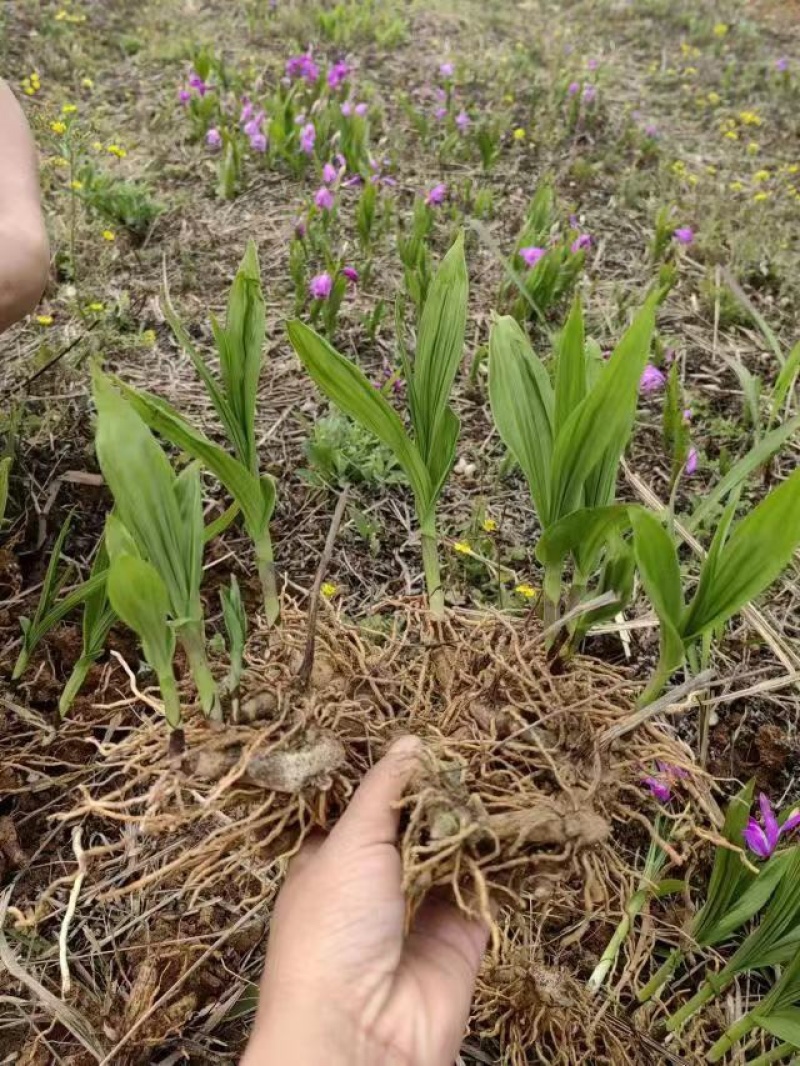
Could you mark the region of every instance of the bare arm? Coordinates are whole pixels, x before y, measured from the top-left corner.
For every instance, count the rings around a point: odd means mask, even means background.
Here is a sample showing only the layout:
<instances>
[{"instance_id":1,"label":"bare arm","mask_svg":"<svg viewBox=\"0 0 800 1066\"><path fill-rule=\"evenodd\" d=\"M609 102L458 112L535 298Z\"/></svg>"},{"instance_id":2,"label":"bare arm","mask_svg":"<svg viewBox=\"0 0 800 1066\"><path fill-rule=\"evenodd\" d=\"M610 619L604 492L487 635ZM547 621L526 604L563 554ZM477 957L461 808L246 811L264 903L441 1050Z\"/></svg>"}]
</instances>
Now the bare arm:
<instances>
[{"instance_id":1,"label":"bare arm","mask_svg":"<svg viewBox=\"0 0 800 1066\"><path fill-rule=\"evenodd\" d=\"M40 204L36 149L27 123L20 107L6 83L0 78L0 333L35 307L46 284L49 265L49 246Z\"/></svg>"}]
</instances>

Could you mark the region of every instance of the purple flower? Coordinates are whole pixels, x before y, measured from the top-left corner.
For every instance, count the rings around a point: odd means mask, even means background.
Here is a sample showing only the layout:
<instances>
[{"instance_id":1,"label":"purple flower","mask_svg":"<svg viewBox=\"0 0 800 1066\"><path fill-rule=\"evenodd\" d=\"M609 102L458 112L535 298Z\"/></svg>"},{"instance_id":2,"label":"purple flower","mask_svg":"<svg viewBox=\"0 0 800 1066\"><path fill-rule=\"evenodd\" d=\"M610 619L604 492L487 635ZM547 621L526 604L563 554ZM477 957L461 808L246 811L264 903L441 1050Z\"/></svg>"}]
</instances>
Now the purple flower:
<instances>
[{"instance_id":1,"label":"purple flower","mask_svg":"<svg viewBox=\"0 0 800 1066\"><path fill-rule=\"evenodd\" d=\"M222 137L218 129L212 127L207 130L205 141L208 147L215 149L219 148L222 143Z\"/></svg>"},{"instance_id":2,"label":"purple flower","mask_svg":"<svg viewBox=\"0 0 800 1066\"><path fill-rule=\"evenodd\" d=\"M338 169L331 163L327 163L323 166L322 173L322 179L326 184L330 184L336 181L338 177Z\"/></svg>"},{"instance_id":3,"label":"purple flower","mask_svg":"<svg viewBox=\"0 0 800 1066\"><path fill-rule=\"evenodd\" d=\"M333 194L326 186L322 186L317 191L315 195L315 205L320 209L324 211L328 211L332 209L334 205L334 198Z\"/></svg>"},{"instance_id":4,"label":"purple flower","mask_svg":"<svg viewBox=\"0 0 800 1066\"><path fill-rule=\"evenodd\" d=\"M240 124L243 125L249 121L253 115L254 109L254 105L245 95L242 99L242 104L239 119Z\"/></svg>"},{"instance_id":5,"label":"purple flower","mask_svg":"<svg viewBox=\"0 0 800 1066\"><path fill-rule=\"evenodd\" d=\"M302 240L306 237L307 229L305 222L302 218L298 218L295 223L295 236L298 240Z\"/></svg>"},{"instance_id":6,"label":"purple flower","mask_svg":"<svg viewBox=\"0 0 800 1066\"><path fill-rule=\"evenodd\" d=\"M364 102L356 104L354 111L356 115L360 117L366 116L368 109L368 104Z\"/></svg>"},{"instance_id":7,"label":"purple flower","mask_svg":"<svg viewBox=\"0 0 800 1066\"><path fill-rule=\"evenodd\" d=\"M313 154L316 137L316 131L313 123L308 123L301 129L300 136L300 147L303 152L308 155Z\"/></svg>"},{"instance_id":8,"label":"purple flower","mask_svg":"<svg viewBox=\"0 0 800 1066\"><path fill-rule=\"evenodd\" d=\"M665 804L669 802L672 796L672 792L668 783L656 777L650 776L645 776L642 781L648 788L652 796L661 803Z\"/></svg>"},{"instance_id":9,"label":"purple flower","mask_svg":"<svg viewBox=\"0 0 800 1066\"><path fill-rule=\"evenodd\" d=\"M349 266L344 266L341 271L342 275L348 280L353 283L357 283L360 278L356 269Z\"/></svg>"},{"instance_id":10,"label":"purple flower","mask_svg":"<svg viewBox=\"0 0 800 1066\"><path fill-rule=\"evenodd\" d=\"M253 150L260 153L266 152L267 146L267 136L262 132L255 132L250 137L250 145Z\"/></svg>"},{"instance_id":11,"label":"purple flower","mask_svg":"<svg viewBox=\"0 0 800 1066\"><path fill-rule=\"evenodd\" d=\"M763 826L752 816L743 832L744 843L761 859L769 859L776 849L782 835L791 831L800 826L800 810L794 810L781 827L769 799L763 791L759 796L759 804L762 818Z\"/></svg>"},{"instance_id":12,"label":"purple flower","mask_svg":"<svg viewBox=\"0 0 800 1066\"><path fill-rule=\"evenodd\" d=\"M287 77L293 80L301 78L311 83L316 82L319 76L319 70L311 55L308 52L291 57L287 62L285 68Z\"/></svg>"},{"instance_id":13,"label":"purple flower","mask_svg":"<svg viewBox=\"0 0 800 1066\"><path fill-rule=\"evenodd\" d=\"M528 246L519 249L519 254L528 267L532 267L536 265L542 257L546 255L546 249L538 246Z\"/></svg>"},{"instance_id":14,"label":"purple flower","mask_svg":"<svg viewBox=\"0 0 800 1066\"><path fill-rule=\"evenodd\" d=\"M249 137L261 132L262 125L266 114L262 111L254 115L251 114L245 122L243 128L243 132Z\"/></svg>"},{"instance_id":15,"label":"purple flower","mask_svg":"<svg viewBox=\"0 0 800 1066\"><path fill-rule=\"evenodd\" d=\"M591 235L582 232L573 242L570 249L573 254L576 254L581 251L590 248L592 243Z\"/></svg>"},{"instance_id":16,"label":"purple flower","mask_svg":"<svg viewBox=\"0 0 800 1066\"><path fill-rule=\"evenodd\" d=\"M350 188L359 186L363 184L363 177L359 174L355 174L343 181L343 187Z\"/></svg>"},{"instance_id":17,"label":"purple flower","mask_svg":"<svg viewBox=\"0 0 800 1066\"><path fill-rule=\"evenodd\" d=\"M455 123L457 127L461 132L465 132L469 127L471 123L470 116L463 110L455 117Z\"/></svg>"},{"instance_id":18,"label":"purple flower","mask_svg":"<svg viewBox=\"0 0 800 1066\"><path fill-rule=\"evenodd\" d=\"M683 422L687 423L691 422L692 416L692 411L689 407L683 410Z\"/></svg>"},{"instance_id":19,"label":"purple flower","mask_svg":"<svg viewBox=\"0 0 800 1066\"><path fill-rule=\"evenodd\" d=\"M178 98L180 103L184 106L188 105L191 98L191 93L185 89L181 89L178 93Z\"/></svg>"},{"instance_id":20,"label":"purple flower","mask_svg":"<svg viewBox=\"0 0 800 1066\"><path fill-rule=\"evenodd\" d=\"M201 97L205 95L208 90L208 86L202 78L197 73L193 71L188 78L190 88L194 89Z\"/></svg>"},{"instance_id":21,"label":"purple flower","mask_svg":"<svg viewBox=\"0 0 800 1066\"><path fill-rule=\"evenodd\" d=\"M599 61L594 58L590 58L587 62L587 68L592 71L596 70L599 65Z\"/></svg>"},{"instance_id":22,"label":"purple flower","mask_svg":"<svg viewBox=\"0 0 800 1066\"><path fill-rule=\"evenodd\" d=\"M682 245L690 245L694 240L694 233L691 227L686 226L676 228L673 232L673 238Z\"/></svg>"},{"instance_id":23,"label":"purple flower","mask_svg":"<svg viewBox=\"0 0 800 1066\"><path fill-rule=\"evenodd\" d=\"M447 185L443 183L439 183L432 188L428 193L425 199L425 205L432 206L441 205L447 197Z\"/></svg>"},{"instance_id":24,"label":"purple flower","mask_svg":"<svg viewBox=\"0 0 800 1066\"><path fill-rule=\"evenodd\" d=\"M585 104L592 104L596 98L597 92L596 87L592 85L587 85L583 91L582 98Z\"/></svg>"},{"instance_id":25,"label":"purple flower","mask_svg":"<svg viewBox=\"0 0 800 1066\"><path fill-rule=\"evenodd\" d=\"M643 777L643 781L655 799L662 803L668 803L672 797L673 786L680 780L685 780L690 776L688 772L677 766L656 759L657 775L648 775Z\"/></svg>"},{"instance_id":26,"label":"purple flower","mask_svg":"<svg viewBox=\"0 0 800 1066\"><path fill-rule=\"evenodd\" d=\"M345 117L350 117L353 112L353 106L351 102L345 101L341 106L341 114Z\"/></svg>"},{"instance_id":27,"label":"purple flower","mask_svg":"<svg viewBox=\"0 0 800 1066\"><path fill-rule=\"evenodd\" d=\"M778 72L782 73L787 71L789 66L789 61L787 57L781 57L776 60L775 64L775 68Z\"/></svg>"},{"instance_id":28,"label":"purple flower","mask_svg":"<svg viewBox=\"0 0 800 1066\"><path fill-rule=\"evenodd\" d=\"M451 62L445 62L440 65L439 70L440 75L444 78L451 78L454 73L454 64Z\"/></svg>"},{"instance_id":29,"label":"purple flower","mask_svg":"<svg viewBox=\"0 0 800 1066\"><path fill-rule=\"evenodd\" d=\"M567 92L571 96L575 96L580 90L580 84L574 81L569 84Z\"/></svg>"},{"instance_id":30,"label":"purple flower","mask_svg":"<svg viewBox=\"0 0 800 1066\"><path fill-rule=\"evenodd\" d=\"M346 79L352 70L346 62L341 61L334 64L330 69L327 76L328 85L332 90L336 90Z\"/></svg>"},{"instance_id":31,"label":"purple flower","mask_svg":"<svg viewBox=\"0 0 800 1066\"><path fill-rule=\"evenodd\" d=\"M696 473L698 465L698 454L695 446L690 446L685 466L685 471L686 475L690 476Z\"/></svg>"},{"instance_id":32,"label":"purple flower","mask_svg":"<svg viewBox=\"0 0 800 1066\"><path fill-rule=\"evenodd\" d=\"M434 111L434 117L440 121L446 117L448 113L447 108L443 106L438 106Z\"/></svg>"},{"instance_id":33,"label":"purple flower","mask_svg":"<svg viewBox=\"0 0 800 1066\"><path fill-rule=\"evenodd\" d=\"M652 139L658 138L659 134L658 128L655 124L649 123L644 128L644 134Z\"/></svg>"},{"instance_id":34,"label":"purple flower","mask_svg":"<svg viewBox=\"0 0 800 1066\"><path fill-rule=\"evenodd\" d=\"M666 381L665 376L661 370L649 363L645 368L640 379L640 392L648 393L660 390L664 385Z\"/></svg>"},{"instance_id":35,"label":"purple flower","mask_svg":"<svg viewBox=\"0 0 800 1066\"><path fill-rule=\"evenodd\" d=\"M325 272L315 276L311 280L309 286L310 295L315 299L324 300L328 299L333 289L333 279L329 273Z\"/></svg>"}]
</instances>

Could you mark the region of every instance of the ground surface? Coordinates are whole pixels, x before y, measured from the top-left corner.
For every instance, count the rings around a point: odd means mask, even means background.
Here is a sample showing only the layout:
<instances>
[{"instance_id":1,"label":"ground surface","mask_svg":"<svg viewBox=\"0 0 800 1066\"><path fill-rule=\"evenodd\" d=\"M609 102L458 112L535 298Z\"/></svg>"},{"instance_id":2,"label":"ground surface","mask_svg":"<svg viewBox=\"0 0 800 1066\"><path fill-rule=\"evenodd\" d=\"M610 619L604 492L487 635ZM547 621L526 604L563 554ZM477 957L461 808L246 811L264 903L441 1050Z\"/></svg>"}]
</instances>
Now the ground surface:
<instances>
[{"instance_id":1,"label":"ground surface","mask_svg":"<svg viewBox=\"0 0 800 1066\"><path fill-rule=\"evenodd\" d=\"M96 356L130 383L157 391L218 436L210 405L164 320L160 300L165 270L173 302L202 351L213 349L208 316L222 313L227 289L250 236L258 245L268 309L268 360L257 409L262 464L279 482L274 538L280 575L290 595L301 598L311 586L340 484L329 471L308 475L307 441L326 409L285 339L285 319L312 310L302 285L298 302L291 275L290 246L299 219L308 219L325 153L302 171L247 151L235 199L217 196L219 154L206 144L177 97L204 51L224 61L231 97L267 95L279 83L287 57L311 45L323 69L344 56L353 69L342 97L369 103L370 149L382 175L376 233L367 251L359 245L354 218L361 190L343 187L328 234L334 259L358 269L360 281L347 289L335 334L336 345L375 378L397 363L392 303L404 284L395 236L421 197L444 182L446 201L434 209L433 251L442 254L464 221L480 216L484 229L469 232L470 312L465 359L454 397L463 425L457 464L440 507L447 583L452 607L493 607L501 603L496 566L510 567L507 593L541 581L530 549L537 530L519 472L509 471L489 415L481 361L493 308L504 309L502 256L510 255L532 194L545 178L553 180L563 226L593 237L582 280L589 331L603 349L612 348L630 312L658 270L651 253L659 210L668 211L664 257L676 263L677 281L659 315L658 359L679 362L698 465L677 491L677 514L685 517L755 439L737 363L763 378L761 416L780 364L755 316L763 316L785 357L797 339L800 290L800 43L792 5L675 2L374 4L148 2L44 3L19 1L0 14L0 73L18 90L41 150L44 195L53 250L52 279L37 314L2 338L4 415L14 452L1 612L3 673L8 677L19 647L18 615L31 612L57 530L70 507L75 511L66 554L83 573L108 508L93 451L87 368ZM734 619L715 653L708 769L721 778L756 778L777 800L798 794L800 635L796 562L749 614ZM359 620L379 604L421 595L422 578L410 496L385 471L355 485L326 575L340 615ZM4 696L9 736L19 731L19 751L49 716L80 647L79 627L68 624L50 638L19 689ZM662 440L663 390L642 395L634 440L620 479L621 496L652 504L667 499L670 461ZM40 814L66 810L56 793L31 804L24 774L9 783L7 805L44 885L72 871L69 827L46 828ZM657 633L644 601L636 602L628 620L629 642L616 624L590 640L586 650L629 679L646 678L657 652ZM221 1061L215 1026L231 1041L230 1020L208 1008L213 981L175 1015L164 1060ZM144 183L162 212L136 228L86 205L86 161L94 171ZM75 712L97 744L109 740L98 724L116 705L130 711L130 680L116 658L98 666ZM246 538L235 528L212 546L207 559L210 628L220 626L214 586L236 571L253 609L259 597ZM796 465L800 444L795 433L765 475L747 483L752 503ZM85 758L84 737L35 772L63 774ZM192 935L207 945L237 906L225 900ZM566 310L563 300L531 332L541 350ZM477 129L492 128L498 156L489 170L481 166ZM511 1053L477 1034L471 1045L477 1063ZM687 707L677 727L683 741L696 746L696 716ZM235 955L257 968L263 929ZM10 1051L30 1035L14 1016L6 1024ZM135 666L137 649L122 632L113 646ZM441 101L441 63L454 63L450 95ZM356 440L354 464L364 469L375 450ZM57 988L52 951L38 972ZM136 971L125 963L113 980L133 986ZM679 246L669 233L688 225L693 243ZM225 506L209 482L209 514ZM493 566L453 549L464 542ZM317 245L307 274L326 265ZM797 396L790 392L785 418L797 412ZM19 776L12 744L7 765ZM99 947L114 946L111 928ZM385 315L369 321L383 300Z\"/></svg>"}]
</instances>

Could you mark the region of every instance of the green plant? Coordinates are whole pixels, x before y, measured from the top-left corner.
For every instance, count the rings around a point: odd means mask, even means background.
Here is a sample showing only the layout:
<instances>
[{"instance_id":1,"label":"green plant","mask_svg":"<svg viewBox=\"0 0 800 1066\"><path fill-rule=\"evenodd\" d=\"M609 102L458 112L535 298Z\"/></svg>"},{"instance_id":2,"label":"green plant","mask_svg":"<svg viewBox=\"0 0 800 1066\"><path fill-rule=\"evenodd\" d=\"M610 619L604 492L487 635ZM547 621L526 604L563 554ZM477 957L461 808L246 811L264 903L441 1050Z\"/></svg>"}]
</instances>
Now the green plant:
<instances>
[{"instance_id":1,"label":"green plant","mask_svg":"<svg viewBox=\"0 0 800 1066\"><path fill-rule=\"evenodd\" d=\"M574 561L573 602L581 599L605 549L607 556L607 571L600 581L618 586L620 600L628 598L632 576L630 553L618 532L625 519L625 507L613 507L618 465L633 428L640 377L648 356L660 292L651 293L605 365L592 346L585 343L582 307L577 298L556 347L556 362L553 380L516 320L509 316L494 319L490 334L489 391L492 414L499 434L525 475L543 534L536 551L544 567L544 603L548 626L558 621L563 564L570 553Z\"/></svg>"},{"instance_id":2,"label":"green plant","mask_svg":"<svg viewBox=\"0 0 800 1066\"><path fill-rule=\"evenodd\" d=\"M79 168L79 178L82 185L80 196L86 206L107 221L123 227L135 238L140 241L146 237L156 220L163 211L163 207L153 198L147 185L140 181L123 180L114 175L97 170L93 162L88 160Z\"/></svg>"},{"instance_id":3,"label":"green plant","mask_svg":"<svg viewBox=\"0 0 800 1066\"><path fill-rule=\"evenodd\" d=\"M5 456L0 461L0 529L4 523L8 499L10 473L13 462L12 456Z\"/></svg>"},{"instance_id":4,"label":"green plant","mask_svg":"<svg viewBox=\"0 0 800 1066\"><path fill-rule=\"evenodd\" d=\"M95 447L100 467L116 506L107 526L106 542L110 563L108 578L109 599L116 613L139 634L149 662L157 672L164 667L167 644L154 634L161 631L154 620L168 614L171 627L184 650L206 715L221 717L216 683L207 664L203 610L200 593L205 536L199 470L194 462L176 476L166 456L139 415L102 372L95 368L93 375L93 393L97 416ZM119 569L139 584L124 588ZM142 629L138 622L143 619L152 628Z\"/></svg>"},{"instance_id":5,"label":"green plant","mask_svg":"<svg viewBox=\"0 0 800 1066\"><path fill-rule=\"evenodd\" d=\"M723 625L744 606L764 591L778 576L790 560L800 541L800 470L796 470L737 525L733 525L738 495L729 503L718 525L700 572L697 588L690 602L685 604L679 559L673 537L653 514L638 508L630 511L634 534L634 552L644 588L659 618L660 632L660 657L654 676L639 701L644 705L660 693L671 674L683 664L698 642Z\"/></svg>"},{"instance_id":6,"label":"green plant","mask_svg":"<svg viewBox=\"0 0 800 1066\"><path fill-rule=\"evenodd\" d=\"M296 320L288 324L289 337L303 365L325 395L347 415L357 421L393 452L412 488L422 537L423 562L431 611L437 617L444 612L444 591L441 584L437 544L436 505L454 461L460 423L449 404L450 391L463 354L468 285L462 233L437 269L421 316L414 362L402 351L410 418L415 435L412 441L397 413L357 367L311 329Z\"/></svg>"},{"instance_id":7,"label":"green plant","mask_svg":"<svg viewBox=\"0 0 800 1066\"><path fill-rule=\"evenodd\" d=\"M388 485L402 483L405 479L394 453L384 445L376 444L373 434L358 423L336 411L314 422L311 438L306 442L305 451L311 467L309 478L312 482L342 488L345 484Z\"/></svg>"},{"instance_id":8,"label":"green plant","mask_svg":"<svg viewBox=\"0 0 800 1066\"><path fill-rule=\"evenodd\" d=\"M98 547L90 576L98 580L97 587L85 598L82 625L82 648L81 653L62 692L59 702L59 711L62 717L66 715L85 681L91 666L98 660L104 649L108 635L117 617L109 602L107 583L107 577L109 562L104 538Z\"/></svg>"},{"instance_id":9,"label":"green plant","mask_svg":"<svg viewBox=\"0 0 800 1066\"><path fill-rule=\"evenodd\" d=\"M415 202L413 217L411 221L410 231L399 233L397 240L398 252L404 267L405 288L419 315L425 304L431 280L431 263L427 240L433 225L433 216L431 210L421 198Z\"/></svg>"},{"instance_id":10,"label":"green plant","mask_svg":"<svg viewBox=\"0 0 800 1066\"><path fill-rule=\"evenodd\" d=\"M243 670L243 657L247 639L247 616L242 601L238 581L232 573L229 587L220 588L220 598L227 639L230 667L226 683L227 691L231 693L234 705L234 719L237 717L240 687Z\"/></svg>"},{"instance_id":11,"label":"green plant","mask_svg":"<svg viewBox=\"0 0 800 1066\"><path fill-rule=\"evenodd\" d=\"M260 473L255 433L255 411L259 378L262 366L265 330L265 310L255 245L250 241L230 291L224 327L212 318L212 326L220 362L220 379L215 378L205 360L195 348L188 334L165 295L165 314L179 342L187 353L204 385L233 450L232 456L183 419L179 412L162 399L119 384L126 397L146 424L207 467L225 487L242 513L245 526L254 546L267 619L271 624L278 619L280 608L269 524L274 510L276 494L274 478Z\"/></svg>"}]
</instances>

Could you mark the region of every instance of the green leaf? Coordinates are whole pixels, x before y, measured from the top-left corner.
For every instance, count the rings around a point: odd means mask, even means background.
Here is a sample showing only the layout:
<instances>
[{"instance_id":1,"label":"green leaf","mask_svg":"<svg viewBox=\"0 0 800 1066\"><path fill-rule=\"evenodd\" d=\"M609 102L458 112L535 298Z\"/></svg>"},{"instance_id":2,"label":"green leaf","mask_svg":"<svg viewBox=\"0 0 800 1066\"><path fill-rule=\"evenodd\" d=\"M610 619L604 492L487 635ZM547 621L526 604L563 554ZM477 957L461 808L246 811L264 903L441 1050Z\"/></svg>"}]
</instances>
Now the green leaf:
<instances>
[{"instance_id":1,"label":"green leaf","mask_svg":"<svg viewBox=\"0 0 800 1066\"><path fill-rule=\"evenodd\" d=\"M203 552L205 544L201 486L199 468L195 462L182 471L176 480L175 491L182 524L184 566L187 572L189 585L196 597L189 615L195 619L200 617L202 610L199 594L202 577Z\"/></svg>"},{"instance_id":2,"label":"green leaf","mask_svg":"<svg viewBox=\"0 0 800 1066\"><path fill-rule=\"evenodd\" d=\"M449 399L454 379L463 355L467 308L468 285L463 233L460 234L442 261L432 280L422 312L413 367L414 425L418 449L434 483L439 479L433 473L434 468L441 470L443 459L440 451L448 447L453 424L449 414Z\"/></svg>"},{"instance_id":3,"label":"green leaf","mask_svg":"<svg viewBox=\"0 0 800 1066\"><path fill-rule=\"evenodd\" d=\"M145 560L126 555L121 555L111 562L108 573L108 592L112 607L126 625L136 633L141 642L145 657L157 674L161 683L163 677L172 674L172 665L175 649L175 634L169 620L171 609L167 587L154 567ZM169 724L174 727L180 724L164 698Z\"/></svg>"},{"instance_id":4,"label":"green leaf","mask_svg":"<svg viewBox=\"0 0 800 1066\"><path fill-rule=\"evenodd\" d=\"M536 548L537 559L546 567L561 567L568 553L573 555L582 574L588 576L594 568L598 555L611 534L621 530L630 524L627 505L620 504L601 508L586 508L575 511L561 519L547 529L540 539Z\"/></svg>"},{"instance_id":5,"label":"green leaf","mask_svg":"<svg viewBox=\"0 0 800 1066\"><path fill-rule=\"evenodd\" d=\"M0 527L4 521L7 504L9 483L10 472L13 461L12 456L5 456L0 462Z\"/></svg>"},{"instance_id":6,"label":"green leaf","mask_svg":"<svg viewBox=\"0 0 800 1066\"><path fill-rule=\"evenodd\" d=\"M749 475L765 464L800 427L800 415L796 415L785 423L768 433L736 463L713 489L705 495L702 501L685 523L690 532L696 529L708 518L719 503L734 489L744 482Z\"/></svg>"},{"instance_id":7,"label":"green leaf","mask_svg":"<svg viewBox=\"0 0 800 1066\"><path fill-rule=\"evenodd\" d=\"M754 879L754 875L743 861L741 854L726 847L718 846L715 852L714 862L703 906L693 922L692 935L701 945L709 946L719 942L714 934L716 929ZM722 831L723 838L737 848L742 847L743 833L749 819L754 790L754 781L750 780L730 802Z\"/></svg>"},{"instance_id":8,"label":"green leaf","mask_svg":"<svg viewBox=\"0 0 800 1066\"><path fill-rule=\"evenodd\" d=\"M580 297L576 296L566 324L557 342L556 353L554 433L556 437L572 413L584 399L587 389L587 378L583 316Z\"/></svg>"},{"instance_id":9,"label":"green leaf","mask_svg":"<svg viewBox=\"0 0 800 1066\"><path fill-rule=\"evenodd\" d=\"M53 606L55 600L66 579L67 571L59 578L58 573L63 547L71 525L72 517L71 512L62 524L51 553L33 619L20 619L23 632L23 642L12 676L13 681L18 679L27 667L30 656L43 638L63 616Z\"/></svg>"},{"instance_id":10,"label":"green leaf","mask_svg":"<svg viewBox=\"0 0 800 1066\"><path fill-rule=\"evenodd\" d=\"M727 940L763 909L787 871L791 857L790 851L776 855L764 865L757 876L733 905L719 919L714 926L708 929L704 937L704 945L716 945Z\"/></svg>"},{"instance_id":11,"label":"green leaf","mask_svg":"<svg viewBox=\"0 0 800 1066\"><path fill-rule=\"evenodd\" d=\"M680 569L675 543L661 522L651 513L640 507L631 507L629 512L634 534L634 549L644 588L660 620L665 619L678 630L684 605Z\"/></svg>"},{"instance_id":12,"label":"green leaf","mask_svg":"<svg viewBox=\"0 0 800 1066\"><path fill-rule=\"evenodd\" d=\"M767 588L787 565L800 540L800 468L781 485L775 489L747 516L737 525L715 563L713 573L704 565L697 590L682 627L685 639L692 639L728 619Z\"/></svg>"},{"instance_id":13,"label":"green leaf","mask_svg":"<svg viewBox=\"0 0 800 1066\"><path fill-rule=\"evenodd\" d=\"M800 1049L800 1007L788 1007L783 1010L768 1014L762 1014L757 1011L753 1014L753 1019L757 1025L778 1039L786 1042Z\"/></svg>"},{"instance_id":14,"label":"green leaf","mask_svg":"<svg viewBox=\"0 0 800 1066\"><path fill-rule=\"evenodd\" d=\"M761 378L752 374L739 359L726 359L726 361L737 377L744 397L746 411L751 425L758 431L760 421Z\"/></svg>"},{"instance_id":15,"label":"green leaf","mask_svg":"<svg viewBox=\"0 0 800 1066\"><path fill-rule=\"evenodd\" d=\"M654 292L647 299L614 351L607 367L592 390L572 413L556 438L553 450L551 520L556 520L580 506L586 479L600 462L608 463L610 453L620 458L628 442L637 403L640 379L648 357L655 321L655 312L660 293Z\"/></svg>"},{"instance_id":16,"label":"green leaf","mask_svg":"<svg viewBox=\"0 0 800 1066\"><path fill-rule=\"evenodd\" d=\"M738 506L741 493L741 489L737 488L734 492L733 496L727 505L720 519L714 534L704 565L708 572L709 580L713 580L719 560L720 555L727 541L730 529Z\"/></svg>"},{"instance_id":17,"label":"green leaf","mask_svg":"<svg viewBox=\"0 0 800 1066\"><path fill-rule=\"evenodd\" d=\"M491 329L489 344L489 394L493 419L501 438L520 466L528 482L531 494L540 521L546 528L550 522L550 475L553 437L554 395L548 373L534 353L526 336L516 320L509 315L494 319Z\"/></svg>"},{"instance_id":18,"label":"green leaf","mask_svg":"<svg viewBox=\"0 0 800 1066\"><path fill-rule=\"evenodd\" d=\"M798 342L791 351L774 384L771 397L769 423L773 422L778 416L779 410L794 387L795 383L800 372L800 342Z\"/></svg>"},{"instance_id":19,"label":"green leaf","mask_svg":"<svg viewBox=\"0 0 800 1066\"><path fill-rule=\"evenodd\" d=\"M352 418L389 447L404 470L414 493L420 513L427 512L434 502L433 489L428 471L417 448L408 436L399 417L380 392L371 385L359 368L339 353L323 338L310 328L296 320L289 323L287 328L290 340L300 360L321 391L345 414Z\"/></svg>"}]
</instances>

